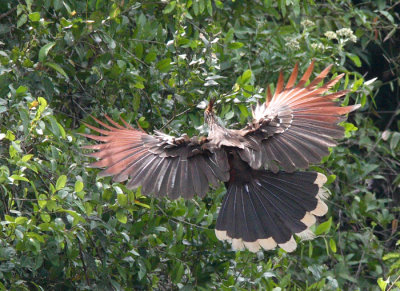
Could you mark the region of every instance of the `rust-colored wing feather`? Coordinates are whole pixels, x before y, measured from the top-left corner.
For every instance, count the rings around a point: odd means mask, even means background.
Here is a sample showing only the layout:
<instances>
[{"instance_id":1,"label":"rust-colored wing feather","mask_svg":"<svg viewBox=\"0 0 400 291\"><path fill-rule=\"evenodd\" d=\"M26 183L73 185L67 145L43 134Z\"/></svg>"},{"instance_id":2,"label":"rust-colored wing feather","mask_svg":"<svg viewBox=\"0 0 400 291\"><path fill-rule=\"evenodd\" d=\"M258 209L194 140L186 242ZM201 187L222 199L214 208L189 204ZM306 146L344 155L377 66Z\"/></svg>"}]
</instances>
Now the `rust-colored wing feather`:
<instances>
[{"instance_id":1,"label":"rust-colored wing feather","mask_svg":"<svg viewBox=\"0 0 400 291\"><path fill-rule=\"evenodd\" d=\"M246 147L240 151L240 155L253 169L268 168L277 173L280 165L284 170L292 172L298 168L307 168L310 163L318 163L324 155L329 154L328 147L337 145L334 139L343 137L344 129L336 124L342 120L344 115L358 108L360 105L347 106L343 107L334 100L345 95L349 91L345 90L323 95L342 78L342 74L322 85L318 86L328 74L332 66L327 66L315 79L305 86L312 73L314 62L312 62L296 86L294 87L298 72L298 64L294 69L285 88L282 73L279 78L274 97L267 97L265 103L257 106L253 112L253 122L240 132L249 140L262 146L258 148Z\"/></svg>"},{"instance_id":2,"label":"rust-colored wing feather","mask_svg":"<svg viewBox=\"0 0 400 291\"><path fill-rule=\"evenodd\" d=\"M225 152L220 149L211 149L204 147L197 137L190 138L186 136L177 138L158 132L154 135L150 135L142 131L134 129L123 120L124 127L106 116L111 125L105 123L95 118L93 120L106 129L102 129L86 124L84 125L102 135L82 134L84 136L102 143L84 146L84 148L98 151L88 155L99 159L88 166L105 169L99 175L104 176L113 176L114 181L119 182L129 180L126 187L133 189L142 186L141 192L145 195L153 194L157 196L167 196L173 199L180 197L191 198L196 194L202 197L207 193L210 184L217 186L220 180L225 181L229 180L229 166Z\"/></svg>"}]
</instances>

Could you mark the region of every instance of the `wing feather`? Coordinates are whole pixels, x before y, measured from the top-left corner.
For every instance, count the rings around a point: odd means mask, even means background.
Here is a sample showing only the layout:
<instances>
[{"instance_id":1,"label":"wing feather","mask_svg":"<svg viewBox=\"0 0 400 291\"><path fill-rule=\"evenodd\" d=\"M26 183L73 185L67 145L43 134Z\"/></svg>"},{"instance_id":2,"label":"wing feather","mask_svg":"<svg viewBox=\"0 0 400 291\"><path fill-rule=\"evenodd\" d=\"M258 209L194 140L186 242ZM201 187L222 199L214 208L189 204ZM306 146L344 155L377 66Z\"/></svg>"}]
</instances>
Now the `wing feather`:
<instances>
[{"instance_id":1,"label":"wing feather","mask_svg":"<svg viewBox=\"0 0 400 291\"><path fill-rule=\"evenodd\" d=\"M153 135L149 135L143 131L135 129L122 119L122 125L105 116L109 124L92 117L103 128L98 128L89 124L85 126L101 135L85 134L81 135L101 143L83 146L83 148L96 151L87 155L98 159L98 161L91 163L89 167L103 168L99 176L113 176L113 181L120 182L128 180L127 187L133 189L142 186L142 193L146 195L167 196L173 199L180 197L189 198L196 194L203 197L208 189L209 184L218 185L219 180L225 181L229 180L229 166L226 155L221 149L209 147L203 147L201 142L196 137L190 138L184 136L177 138L158 132Z\"/></svg>"},{"instance_id":2,"label":"wing feather","mask_svg":"<svg viewBox=\"0 0 400 291\"><path fill-rule=\"evenodd\" d=\"M348 90L325 94L343 77L344 73L323 84L323 81L331 71L332 65L330 65L321 72L305 87L312 74L314 66L313 60L299 81L295 86L298 73L298 65L296 64L284 89L283 88L283 74L281 73L278 80L275 93L272 99L257 105L253 112L253 122L241 131L247 141L257 139L261 148L247 148L239 150L241 158L250 164L253 169L268 168L275 172L279 170L278 165L287 171L293 171L297 168L306 168L311 163L319 163L324 155L329 154L328 148L336 145L334 139L343 137L344 129L336 124L344 119L344 115L360 107L357 105L341 107L335 100L347 94Z\"/></svg>"}]
</instances>

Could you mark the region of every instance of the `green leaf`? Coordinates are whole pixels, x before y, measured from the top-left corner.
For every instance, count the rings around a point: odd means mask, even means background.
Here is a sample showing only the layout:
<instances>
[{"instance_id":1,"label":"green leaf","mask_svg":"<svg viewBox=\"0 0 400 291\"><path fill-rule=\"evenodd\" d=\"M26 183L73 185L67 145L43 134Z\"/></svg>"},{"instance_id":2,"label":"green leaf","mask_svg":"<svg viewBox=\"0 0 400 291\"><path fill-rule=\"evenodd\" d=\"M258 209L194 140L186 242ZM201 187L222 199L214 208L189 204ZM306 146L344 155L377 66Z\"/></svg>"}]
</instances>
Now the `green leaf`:
<instances>
[{"instance_id":1,"label":"green leaf","mask_svg":"<svg viewBox=\"0 0 400 291\"><path fill-rule=\"evenodd\" d=\"M212 16L213 12L213 9L211 0L205 0L207 1L206 5L207 9L209 15Z\"/></svg>"},{"instance_id":2,"label":"green leaf","mask_svg":"<svg viewBox=\"0 0 400 291\"><path fill-rule=\"evenodd\" d=\"M118 220L119 221L124 224L128 223L127 222L127 215L124 210L118 210L116 213L116 217Z\"/></svg>"},{"instance_id":3,"label":"green leaf","mask_svg":"<svg viewBox=\"0 0 400 291\"><path fill-rule=\"evenodd\" d=\"M222 1L220 0L214 0L214 2L217 8L222 9L224 8L224 5Z\"/></svg>"},{"instance_id":4,"label":"green leaf","mask_svg":"<svg viewBox=\"0 0 400 291\"><path fill-rule=\"evenodd\" d=\"M33 156L33 154L26 154L28 155L24 155L21 159L22 162L28 162Z\"/></svg>"},{"instance_id":5,"label":"green leaf","mask_svg":"<svg viewBox=\"0 0 400 291\"><path fill-rule=\"evenodd\" d=\"M128 199L126 195L124 194L117 194L117 199L120 206L125 207L126 207L128 203Z\"/></svg>"},{"instance_id":6,"label":"green leaf","mask_svg":"<svg viewBox=\"0 0 400 291\"><path fill-rule=\"evenodd\" d=\"M19 86L16 91L16 95L19 96L24 96L28 89L26 86Z\"/></svg>"},{"instance_id":7,"label":"green leaf","mask_svg":"<svg viewBox=\"0 0 400 291\"><path fill-rule=\"evenodd\" d=\"M117 15L120 15L121 11L119 7L116 3L113 3L112 8L109 15L110 15L110 18L113 19L119 16Z\"/></svg>"},{"instance_id":8,"label":"green leaf","mask_svg":"<svg viewBox=\"0 0 400 291\"><path fill-rule=\"evenodd\" d=\"M364 80L365 79L361 78L359 79L354 82L352 87L351 90L353 92L357 91L359 87L363 84Z\"/></svg>"},{"instance_id":9,"label":"green leaf","mask_svg":"<svg viewBox=\"0 0 400 291\"><path fill-rule=\"evenodd\" d=\"M31 12L28 16L29 18L32 22L36 22L40 20L40 13L38 12L34 12L32 14Z\"/></svg>"},{"instance_id":10,"label":"green leaf","mask_svg":"<svg viewBox=\"0 0 400 291\"><path fill-rule=\"evenodd\" d=\"M178 241L182 240L184 230L182 224L180 223L178 223L176 230L176 240Z\"/></svg>"},{"instance_id":11,"label":"green leaf","mask_svg":"<svg viewBox=\"0 0 400 291\"><path fill-rule=\"evenodd\" d=\"M171 278L174 283L177 283L181 281L183 274L184 270L184 266L183 266L182 262L178 261L176 261L172 270L170 274Z\"/></svg>"},{"instance_id":12,"label":"green leaf","mask_svg":"<svg viewBox=\"0 0 400 291\"><path fill-rule=\"evenodd\" d=\"M75 184L74 190L75 192L79 192L83 190L84 186L83 182L78 180L77 180Z\"/></svg>"},{"instance_id":13,"label":"green leaf","mask_svg":"<svg viewBox=\"0 0 400 291\"><path fill-rule=\"evenodd\" d=\"M59 137L65 138L65 131L61 125L59 124L54 116L47 116L47 119L50 121L51 129L52 132L57 139L61 138Z\"/></svg>"},{"instance_id":14,"label":"green leaf","mask_svg":"<svg viewBox=\"0 0 400 291\"><path fill-rule=\"evenodd\" d=\"M163 11L164 14L168 14L172 12L173 11L174 11L176 5L176 1L173 1L169 2L167 6L166 5Z\"/></svg>"},{"instance_id":15,"label":"green leaf","mask_svg":"<svg viewBox=\"0 0 400 291\"><path fill-rule=\"evenodd\" d=\"M226 33L225 38L225 43L229 43L233 40L234 30L233 28L230 28L228 32Z\"/></svg>"},{"instance_id":16,"label":"green leaf","mask_svg":"<svg viewBox=\"0 0 400 291\"><path fill-rule=\"evenodd\" d=\"M205 8L204 1L206 0L198 0L199 4L199 9L201 14L203 14Z\"/></svg>"},{"instance_id":17,"label":"green leaf","mask_svg":"<svg viewBox=\"0 0 400 291\"><path fill-rule=\"evenodd\" d=\"M391 135L390 146L391 150L394 151L397 147L399 143L400 139L400 132L393 132L392 137Z\"/></svg>"},{"instance_id":18,"label":"green leaf","mask_svg":"<svg viewBox=\"0 0 400 291\"><path fill-rule=\"evenodd\" d=\"M143 280L141 279L146 275L147 271L145 263L144 264L143 259L142 259L138 261L139 266L139 270L138 274L139 280Z\"/></svg>"},{"instance_id":19,"label":"green leaf","mask_svg":"<svg viewBox=\"0 0 400 291\"><path fill-rule=\"evenodd\" d=\"M61 175L58 179L56 183L56 189L57 191L63 189L65 187L67 180L67 176L63 175Z\"/></svg>"},{"instance_id":20,"label":"green leaf","mask_svg":"<svg viewBox=\"0 0 400 291\"><path fill-rule=\"evenodd\" d=\"M7 131L5 137L10 141L14 141L16 137L15 136L12 131L8 130Z\"/></svg>"},{"instance_id":21,"label":"green leaf","mask_svg":"<svg viewBox=\"0 0 400 291\"><path fill-rule=\"evenodd\" d=\"M40 214L40 216L42 220L42 221L47 223L51 221L51 217L48 213L44 212Z\"/></svg>"},{"instance_id":22,"label":"green leaf","mask_svg":"<svg viewBox=\"0 0 400 291\"><path fill-rule=\"evenodd\" d=\"M390 281L389 282L389 277L387 280L383 280L383 279L381 276L377 281L378 285L382 291L385 291L387 286Z\"/></svg>"},{"instance_id":23,"label":"green leaf","mask_svg":"<svg viewBox=\"0 0 400 291\"><path fill-rule=\"evenodd\" d=\"M102 195L102 199L104 199L106 201L110 200L113 196L113 192L109 189L105 189Z\"/></svg>"},{"instance_id":24,"label":"green leaf","mask_svg":"<svg viewBox=\"0 0 400 291\"><path fill-rule=\"evenodd\" d=\"M329 240L329 244L331 249L333 253L336 253L337 251L336 243L332 238Z\"/></svg>"},{"instance_id":25,"label":"green leaf","mask_svg":"<svg viewBox=\"0 0 400 291\"><path fill-rule=\"evenodd\" d=\"M47 199L48 199L46 195L44 194L40 194L38 198L38 204L40 208L44 208L45 207L47 203Z\"/></svg>"},{"instance_id":26,"label":"green leaf","mask_svg":"<svg viewBox=\"0 0 400 291\"><path fill-rule=\"evenodd\" d=\"M149 52L146 56L144 60L146 63L150 63L154 61L156 59L157 55L158 54L154 51L150 51L152 52Z\"/></svg>"},{"instance_id":27,"label":"green leaf","mask_svg":"<svg viewBox=\"0 0 400 291\"><path fill-rule=\"evenodd\" d=\"M172 1L170 2L169 2L167 6L164 8L163 13L164 14L168 14L172 12L175 8L176 4L176 1Z\"/></svg>"},{"instance_id":28,"label":"green leaf","mask_svg":"<svg viewBox=\"0 0 400 291\"><path fill-rule=\"evenodd\" d=\"M360 59L357 55L349 53L345 54L351 59L356 66L357 67L361 67L362 64Z\"/></svg>"},{"instance_id":29,"label":"green leaf","mask_svg":"<svg viewBox=\"0 0 400 291\"><path fill-rule=\"evenodd\" d=\"M264 5L267 9L268 8L271 6L273 0L264 0Z\"/></svg>"},{"instance_id":30,"label":"green leaf","mask_svg":"<svg viewBox=\"0 0 400 291\"><path fill-rule=\"evenodd\" d=\"M67 213L73 217L73 226L74 226L81 222L85 222L85 220L80 214L73 210L60 209L60 210L58 211Z\"/></svg>"},{"instance_id":31,"label":"green leaf","mask_svg":"<svg viewBox=\"0 0 400 291\"><path fill-rule=\"evenodd\" d=\"M161 72L165 73L169 71L171 67L171 60L170 58L166 58L162 60L157 63L156 68Z\"/></svg>"},{"instance_id":32,"label":"green leaf","mask_svg":"<svg viewBox=\"0 0 400 291\"><path fill-rule=\"evenodd\" d=\"M42 47L39 51L39 61L42 62L45 60L50 50L55 46L56 42L50 42Z\"/></svg>"},{"instance_id":33,"label":"green leaf","mask_svg":"<svg viewBox=\"0 0 400 291\"><path fill-rule=\"evenodd\" d=\"M238 104L238 107L241 113L241 118L242 116L245 120L249 115L248 109L245 105L241 104Z\"/></svg>"},{"instance_id":34,"label":"green leaf","mask_svg":"<svg viewBox=\"0 0 400 291\"><path fill-rule=\"evenodd\" d=\"M393 259L400 258L400 252L398 253L389 253L383 256L382 259L384 260L388 260Z\"/></svg>"},{"instance_id":35,"label":"green leaf","mask_svg":"<svg viewBox=\"0 0 400 291\"><path fill-rule=\"evenodd\" d=\"M26 217L18 217L15 219L15 223L20 225L23 224L28 221L28 218Z\"/></svg>"},{"instance_id":36,"label":"green leaf","mask_svg":"<svg viewBox=\"0 0 400 291\"><path fill-rule=\"evenodd\" d=\"M138 58L142 58L144 49L143 46L143 44L139 42L135 45L135 54Z\"/></svg>"},{"instance_id":37,"label":"green leaf","mask_svg":"<svg viewBox=\"0 0 400 291\"><path fill-rule=\"evenodd\" d=\"M330 230L332 223L332 217L330 217L329 220L322 223L317 226L315 233L316 235L327 234Z\"/></svg>"},{"instance_id":38,"label":"green leaf","mask_svg":"<svg viewBox=\"0 0 400 291\"><path fill-rule=\"evenodd\" d=\"M9 154L11 158L13 158L17 156L18 154L18 153L14 146L12 145L10 145L9 150Z\"/></svg>"},{"instance_id":39,"label":"green leaf","mask_svg":"<svg viewBox=\"0 0 400 291\"><path fill-rule=\"evenodd\" d=\"M139 124L141 128L145 129L149 127L150 126L149 122L148 122L144 119L146 118L142 116L138 121Z\"/></svg>"},{"instance_id":40,"label":"green leaf","mask_svg":"<svg viewBox=\"0 0 400 291\"><path fill-rule=\"evenodd\" d=\"M252 74L251 70L247 70L242 74L241 79L241 83L242 83L241 85L247 84L250 81Z\"/></svg>"},{"instance_id":41,"label":"green leaf","mask_svg":"<svg viewBox=\"0 0 400 291\"><path fill-rule=\"evenodd\" d=\"M150 206L147 204L141 202L137 200L135 200L134 203L142 207L144 207L150 209Z\"/></svg>"},{"instance_id":42,"label":"green leaf","mask_svg":"<svg viewBox=\"0 0 400 291\"><path fill-rule=\"evenodd\" d=\"M333 174L328 176L327 181L325 184L325 185L329 185L335 181L336 179L336 175Z\"/></svg>"},{"instance_id":43,"label":"green leaf","mask_svg":"<svg viewBox=\"0 0 400 291\"><path fill-rule=\"evenodd\" d=\"M192 0L194 1L193 4L193 11L196 17L197 15L198 17L199 11L199 6L198 1L200 0Z\"/></svg>"},{"instance_id":44,"label":"green leaf","mask_svg":"<svg viewBox=\"0 0 400 291\"><path fill-rule=\"evenodd\" d=\"M396 25L385 37L383 41L384 42L385 42L391 38L395 33L398 29L398 28Z\"/></svg>"},{"instance_id":45,"label":"green leaf","mask_svg":"<svg viewBox=\"0 0 400 291\"><path fill-rule=\"evenodd\" d=\"M68 76L64 70L61 66L55 63L45 62L44 65L49 67L53 69L62 75L66 78L69 79Z\"/></svg>"},{"instance_id":46,"label":"green leaf","mask_svg":"<svg viewBox=\"0 0 400 291\"><path fill-rule=\"evenodd\" d=\"M17 28L19 28L24 25L27 21L28 17L26 14L22 14L20 18L18 19L17 24Z\"/></svg>"},{"instance_id":47,"label":"green leaf","mask_svg":"<svg viewBox=\"0 0 400 291\"><path fill-rule=\"evenodd\" d=\"M351 123L345 122L341 124L344 126L345 130L345 135L346 137L350 137L351 136L351 132L356 131L359 129Z\"/></svg>"},{"instance_id":48,"label":"green leaf","mask_svg":"<svg viewBox=\"0 0 400 291\"><path fill-rule=\"evenodd\" d=\"M225 119L228 120L232 119L234 116L234 111L228 111L225 115Z\"/></svg>"},{"instance_id":49,"label":"green leaf","mask_svg":"<svg viewBox=\"0 0 400 291\"><path fill-rule=\"evenodd\" d=\"M31 129L31 124L28 111L26 108L18 108L19 113L21 121L22 121L23 129L25 135L27 136L29 133L30 127Z\"/></svg>"},{"instance_id":50,"label":"green leaf","mask_svg":"<svg viewBox=\"0 0 400 291\"><path fill-rule=\"evenodd\" d=\"M233 49L238 49L244 46L244 44L240 42L235 42L228 44L228 48Z\"/></svg>"},{"instance_id":51,"label":"green leaf","mask_svg":"<svg viewBox=\"0 0 400 291\"><path fill-rule=\"evenodd\" d=\"M19 175L13 174L15 175L11 175L10 178L10 179L18 181L22 181L29 182L29 181L26 177Z\"/></svg>"},{"instance_id":52,"label":"green leaf","mask_svg":"<svg viewBox=\"0 0 400 291\"><path fill-rule=\"evenodd\" d=\"M46 107L47 107L47 103L46 99L42 97L38 97L37 100L38 98L39 106L38 111L43 112Z\"/></svg>"}]
</instances>

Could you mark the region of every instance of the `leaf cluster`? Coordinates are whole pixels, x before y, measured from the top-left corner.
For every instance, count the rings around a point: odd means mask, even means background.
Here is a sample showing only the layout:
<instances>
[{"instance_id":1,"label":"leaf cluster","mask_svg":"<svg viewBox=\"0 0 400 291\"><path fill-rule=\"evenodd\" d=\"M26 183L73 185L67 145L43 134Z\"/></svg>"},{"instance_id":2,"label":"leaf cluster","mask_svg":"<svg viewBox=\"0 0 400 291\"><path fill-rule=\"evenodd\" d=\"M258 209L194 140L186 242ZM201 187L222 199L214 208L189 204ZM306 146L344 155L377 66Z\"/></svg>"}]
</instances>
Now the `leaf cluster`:
<instances>
[{"instance_id":1,"label":"leaf cluster","mask_svg":"<svg viewBox=\"0 0 400 291\"><path fill-rule=\"evenodd\" d=\"M399 238L400 168L400 105L399 13L395 1L376 1L369 3L360 1L268 0L260 1L180 0L173 1L93 0L21 0L0 2L0 290L124 290L157 289L277 290L286 289L301 290L372 289L400 288ZM120 116L148 131L161 129L172 134L204 134L202 108L209 98L217 97L217 110L222 122L234 128L242 127L250 118L250 106L263 99L268 84L275 84L280 70L287 75L297 61L303 72L312 59L316 59L316 72L333 62L332 78L343 71L347 76L334 89L350 89L343 104L361 103L363 107L343 123L347 136L316 169L329 175L328 188L332 194L329 200L330 212L315 228L316 240L300 243L297 251L290 255L281 250L257 253L233 252L215 237L214 228L219 206L225 192L222 186L203 199L169 201L142 196L140 190L132 191L108 178L97 178L97 170L84 167L90 161L79 147L88 142L78 134L88 131L80 121L91 122L90 114L99 118L104 112L116 120Z\"/></svg>"}]
</instances>

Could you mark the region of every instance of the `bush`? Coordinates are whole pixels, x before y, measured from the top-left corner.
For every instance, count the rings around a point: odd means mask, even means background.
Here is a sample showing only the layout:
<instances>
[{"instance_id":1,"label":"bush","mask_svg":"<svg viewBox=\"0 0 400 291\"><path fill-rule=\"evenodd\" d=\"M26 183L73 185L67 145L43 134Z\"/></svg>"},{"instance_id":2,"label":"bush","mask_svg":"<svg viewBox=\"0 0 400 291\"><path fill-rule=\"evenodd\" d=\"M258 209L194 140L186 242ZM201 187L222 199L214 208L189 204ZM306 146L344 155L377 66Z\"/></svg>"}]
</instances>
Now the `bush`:
<instances>
[{"instance_id":1,"label":"bush","mask_svg":"<svg viewBox=\"0 0 400 291\"><path fill-rule=\"evenodd\" d=\"M366 2L345 0L333 1L296 0L260 1L181 0L175 1L95 1L27 0L0 2L0 143L0 228L0 288L5 290L148 289L215 289L220 290L277 289L371 289L400 288L399 233L398 229L400 185L399 58L398 5L389 1ZM159 129L175 135L185 132L192 135L204 132L201 106L210 96L219 98L218 113L224 123L240 129L249 119L249 107L265 94L266 85L276 83L279 70L287 74L297 61L304 70L312 59L316 59L316 72L333 62L333 76L345 72L347 77L335 89L344 88L352 90L343 103L361 103L363 107L344 124L347 139L334 149L318 168L329 176L330 212L314 230L318 236L315 240L302 243L293 255L277 250L255 254L245 251L236 253L215 238L214 227L219 206L225 191L222 186L203 199L169 201L144 196L106 178L97 178L97 170L84 167L89 160L79 147L89 142L77 134L88 131L81 121L91 123L90 114L97 117L105 113L116 119L120 117L149 131Z\"/></svg>"}]
</instances>

